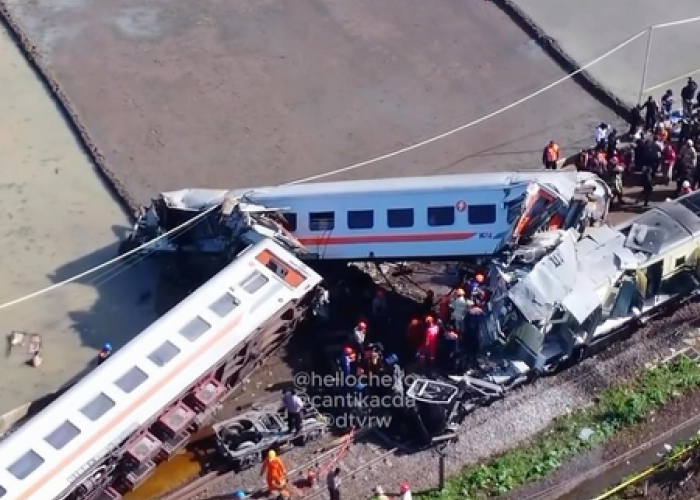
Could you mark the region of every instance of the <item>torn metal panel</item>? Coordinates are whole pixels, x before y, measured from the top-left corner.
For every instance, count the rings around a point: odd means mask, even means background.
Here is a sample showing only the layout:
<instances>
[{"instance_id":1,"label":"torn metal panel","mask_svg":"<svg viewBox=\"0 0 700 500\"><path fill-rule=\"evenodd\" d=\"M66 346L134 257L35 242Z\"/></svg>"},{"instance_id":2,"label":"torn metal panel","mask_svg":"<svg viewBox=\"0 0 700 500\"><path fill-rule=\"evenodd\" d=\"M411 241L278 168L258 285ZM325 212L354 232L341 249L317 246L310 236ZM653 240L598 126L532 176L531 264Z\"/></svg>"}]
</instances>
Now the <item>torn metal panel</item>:
<instances>
[{"instance_id":1,"label":"torn metal panel","mask_svg":"<svg viewBox=\"0 0 700 500\"><path fill-rule=\"evenodd\" d=\"M204 210L223 203L227 190L207 189L184 189L179 191L164 192L159 194L169 208L183 210L198 211Z\"/></svg>"}]
</instances>

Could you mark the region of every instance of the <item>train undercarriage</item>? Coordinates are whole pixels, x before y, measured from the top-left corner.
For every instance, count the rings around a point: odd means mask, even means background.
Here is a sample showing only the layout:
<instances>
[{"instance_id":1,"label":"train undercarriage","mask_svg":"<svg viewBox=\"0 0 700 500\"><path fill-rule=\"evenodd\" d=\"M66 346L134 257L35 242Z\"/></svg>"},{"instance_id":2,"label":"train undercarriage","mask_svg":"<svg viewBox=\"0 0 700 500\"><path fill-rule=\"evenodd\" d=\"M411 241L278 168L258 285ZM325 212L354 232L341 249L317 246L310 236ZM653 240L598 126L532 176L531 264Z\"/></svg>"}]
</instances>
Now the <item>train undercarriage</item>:
<instances>
[{"instance_id":1,"label":"train undercarriage","mask_svg":"<svg viewBox=\"0 0 700 500\"><path fill-rule=\"evenodd\" d=\"M280 311L253 335L251 339L229 354L218 365L214 366L192 386L188 388L172 403L128 439L116 447L104 457L88 465L92 470L87 478L80 480L80 485L67 496L66 500L117 500L146 481L155 471L158 464L168 460L185 447L197 431L211 424L224 401L238 387L241 382L263 364L266 359L273 354L288 341L293 333L305 319L313 296L307 296L303 300Z\"/></svg>"}]
</instances>

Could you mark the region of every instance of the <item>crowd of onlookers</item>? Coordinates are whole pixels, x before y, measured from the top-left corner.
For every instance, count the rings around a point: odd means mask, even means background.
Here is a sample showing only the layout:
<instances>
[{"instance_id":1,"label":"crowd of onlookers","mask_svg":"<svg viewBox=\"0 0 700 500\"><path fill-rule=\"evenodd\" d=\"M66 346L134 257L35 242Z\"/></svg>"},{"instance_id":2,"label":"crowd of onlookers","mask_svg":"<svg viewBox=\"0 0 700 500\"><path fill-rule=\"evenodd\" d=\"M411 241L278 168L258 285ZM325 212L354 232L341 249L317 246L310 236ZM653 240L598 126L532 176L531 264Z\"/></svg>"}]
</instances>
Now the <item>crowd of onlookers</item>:
<instances>
[{"instance_id":1,"label":"crowd of onlookers","mask_svg":"<svg viewBox=\"0 0 700 500\"><path fill-rule=\"evenodd\" d=\"M618 203L624 203L624 187L631 184L641 186L641 192L637 201L648 205L656 185L675 183L675 196L684 195L700 187L700 175L696 147L700 140L700 95L697 83L691 77L681 91L680 107L676 105L673 90L667 90L658 102L651 96L642 104L635 107L631 113L629 130L621 136L618 130L603 122L595 130L595 146L581 151L576 159L576 169L594 172L609 182Z\"/></svg>"}]
</instances>

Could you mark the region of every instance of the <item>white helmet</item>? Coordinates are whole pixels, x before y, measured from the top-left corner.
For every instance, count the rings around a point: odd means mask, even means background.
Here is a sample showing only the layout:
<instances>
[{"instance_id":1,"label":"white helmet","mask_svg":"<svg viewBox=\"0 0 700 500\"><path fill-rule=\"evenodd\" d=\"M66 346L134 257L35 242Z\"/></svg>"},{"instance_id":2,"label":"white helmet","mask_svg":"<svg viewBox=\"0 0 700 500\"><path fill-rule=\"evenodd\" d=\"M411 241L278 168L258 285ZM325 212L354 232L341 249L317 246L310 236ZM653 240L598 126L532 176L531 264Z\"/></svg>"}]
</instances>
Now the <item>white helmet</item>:
<instances>
[{"instance_id":1,"label":"white helmet","mask_svg":"<svg viewBox=\"0 0 700 500\"><path fill-rule=\"evenodd\" d=\"M690 188L690 182L688 180L684 180L686 181L683 181L682 186L684 188Z\"/></svg>"}]
</instances>

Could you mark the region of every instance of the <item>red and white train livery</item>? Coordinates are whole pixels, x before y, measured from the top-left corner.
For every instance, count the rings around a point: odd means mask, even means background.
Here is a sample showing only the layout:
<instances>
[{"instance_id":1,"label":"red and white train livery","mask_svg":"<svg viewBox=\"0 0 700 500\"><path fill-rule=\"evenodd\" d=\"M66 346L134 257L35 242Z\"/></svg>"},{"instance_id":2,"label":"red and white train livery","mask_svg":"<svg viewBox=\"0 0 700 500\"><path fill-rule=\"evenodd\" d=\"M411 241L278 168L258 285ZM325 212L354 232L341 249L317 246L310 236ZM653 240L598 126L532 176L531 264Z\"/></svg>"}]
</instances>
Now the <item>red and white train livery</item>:
<instances>
[{"instance_id":1,"label":"red and white train livery","mask_svg":"<svg viewBox=\"0 0 700 500\"><path fill-rule=\"evenodd\" d=\"M272 241L263 240L240 254L233 262L99 366L51 404L0 443L0 500L76 500L117 499L143 482L154 471L156 464L169 458L186 444L191 434L210 420L223 398L246 376L286 339L298 324L322 278L302 262Z\"/></svg>"},{"instance_id":2,"label":"red and white train livery","mask_svg":"<svg viewBox=\"0 0 700 500\"><path fill-rule=\"evenodd\" d=\"M557 209L564 219L569 210L586 205L587 198L576 198L583 190L597 193L603 204L609 190L603 181L590 173L529 171L518 173L484 173L315 183L231 190L189 189L162 194L140 219L133 237L133 245L141 244L175 225L210 207L218 205L234 215L229 221L239 235L245 225L266 236L275 235L264 230L265 224L260 224L260 214L283 215L284 227L311 256L323 260L356 260L379 259L417 260L494 255L510 242L526 207L525 200L533 193L541 193L548 204L556 200ZM215 252L222 239L217 224L220 218L215 219L194 229L199 250L207 248ZM179 243L165 239L154 244L148 251L173 251Z\"/></svg>"}]
</instances>

